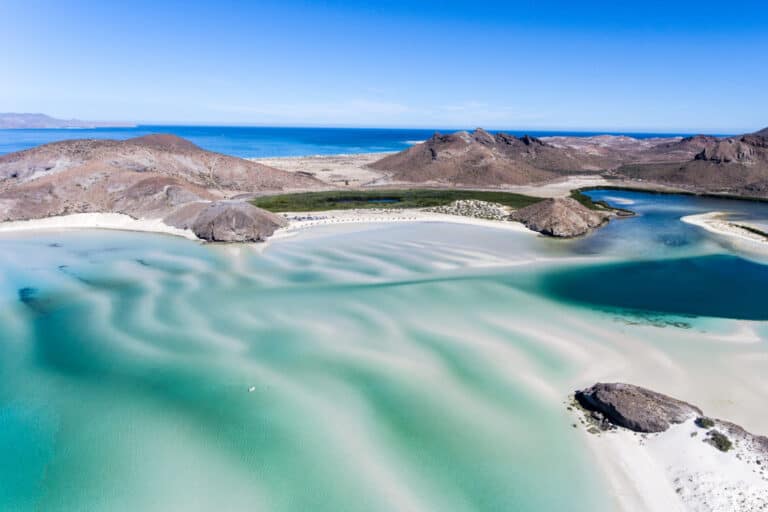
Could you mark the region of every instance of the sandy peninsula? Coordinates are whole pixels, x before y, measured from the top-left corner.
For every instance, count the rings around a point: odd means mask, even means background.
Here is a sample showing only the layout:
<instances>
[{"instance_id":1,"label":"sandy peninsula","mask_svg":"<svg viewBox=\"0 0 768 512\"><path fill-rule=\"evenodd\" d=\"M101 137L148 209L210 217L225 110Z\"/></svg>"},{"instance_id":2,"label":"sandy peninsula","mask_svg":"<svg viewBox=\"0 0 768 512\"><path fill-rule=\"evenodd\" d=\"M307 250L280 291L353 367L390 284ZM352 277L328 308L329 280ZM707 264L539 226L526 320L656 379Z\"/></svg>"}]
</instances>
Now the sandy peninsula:
<instances>
[{"instance_id":1,"label":"sandy peninsula","mask_svg":"<svg viewBox=\"0 0 768 512\"><path fill-rule=\"evenodd\" d=\"M728 213L724 212L709 212L709 213L685 216L681 218L681 221L697 226L709 232L726 237L733 240L750 242L763 248L768 249L768 235L762 234L762 231L747 224L734 222L728 219Z\"/></svg>"}]
</instances>

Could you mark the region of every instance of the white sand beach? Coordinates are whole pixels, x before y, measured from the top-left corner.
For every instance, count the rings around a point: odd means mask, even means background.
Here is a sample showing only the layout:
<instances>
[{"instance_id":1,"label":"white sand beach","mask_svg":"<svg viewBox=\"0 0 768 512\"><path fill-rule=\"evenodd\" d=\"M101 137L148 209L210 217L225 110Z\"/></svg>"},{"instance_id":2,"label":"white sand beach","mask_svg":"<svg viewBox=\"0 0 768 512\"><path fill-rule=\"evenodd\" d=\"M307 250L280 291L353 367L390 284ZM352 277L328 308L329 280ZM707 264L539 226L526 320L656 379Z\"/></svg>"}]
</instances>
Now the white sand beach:
<instances>
[{"instance_id":1,"label":"white sand beach","mask_svg":"<svg viewBox=\"0 0 768 512\"><path fill-rule=\"evenodd\" d=\"M744 512L762 510L768 507L768 477L765 466L765 455L747 443L737 441L731 450L724 453L705 441L705 430L696 426L693 417L684 423L670 427L666 432L655 434L640 434L622 428L597 434L584 433L595 456L599 467L607 478L621 509L628 512L649 510L671 512L740 511Z\"/></svg>"},{"instance_id":2,"label":"white sand beach","mask_svg":"<svg viewBox=\"0 0 768 512\"><path fill-rule=\"evenodd\" d=\"M82 229L106 229L158 233L172 235L194 240L199 240L192 231L173 227L166 224L160 219L137 219L127 215L115 213L81 213L75 214L22 221L0 222L0 233L9 233L27 231Z\"/></svg>"},{"instance_id":3,"label":"white sand beach","mask_svg":"<svg viewBox=\"0 0 768 512\"><path fill-rule=\"evenodd\" d=\"M685 216L680 221L700 227L710 232L736 240L751 242L755 244L759 244L768 250L768 239L764 236L745 228L738 224L728 220L728 213L724 212L709 212L709 213Z\"/></svg>"},{"instance_id":4,"label":"white sand beach","mask_svg":"<svg viewBox=\"0 0 768 512\"><path fill-rule=\"evenodd\" d=\"M353 210L336 210L315 212L283 213L289 222L288 226L277 230L270 239L277 239L292 235L316 227L341 224L363 224L409 222L439 222L488 227L538 235L518 222L489 220L462 216L429 212L419 209L357 209ZM22 221L0 222L0 233L9 233L29 231L80 229L106 229L155 233L172 235L194 240L200 240L191 230L176 228L164 223L162 219L137 219L127 215L115 213L83 213Z\"/></svg>"},{"instance_id":5,"label":"white sand beach","mask_svg":"<svg viewBox=\"0 0 768 512\"><path fill-rule=\"evenodd\" d=\"M282 214L289 220L289 225L276 231L270 239L278 239L282 237L291 236L295 233L316 227L341 224L365 224L411 222L433 222L461 224L507 230L539 236L536 232L530 230L518 222L509 221L489 220L471 217L431 212L420 209L352 209L350 210L334 210L314 212L294 212Z\"/></svg>"}]
</instances>

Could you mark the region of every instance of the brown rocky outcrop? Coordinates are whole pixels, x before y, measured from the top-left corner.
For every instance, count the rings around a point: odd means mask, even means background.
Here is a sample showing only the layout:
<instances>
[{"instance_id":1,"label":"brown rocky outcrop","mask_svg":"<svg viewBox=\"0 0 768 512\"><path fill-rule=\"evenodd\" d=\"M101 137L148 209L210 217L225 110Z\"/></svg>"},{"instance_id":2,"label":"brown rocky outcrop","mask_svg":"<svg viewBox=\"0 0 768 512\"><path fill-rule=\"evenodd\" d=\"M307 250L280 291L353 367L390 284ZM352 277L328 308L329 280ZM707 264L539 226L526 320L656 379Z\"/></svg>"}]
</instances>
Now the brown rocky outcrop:
<instances>
[{"instance_id":1,"label":"brown rocky outcrop","mask_svg":"<svg viewBox=\"0 0 768 512\"><path fill-rule=\"evenodd\" d=\"M263 241L273 234L275 230L287 224L286 220L282 217L242 201L218 201L210 204L198 214L191 227L196 236L204 240L216 242L250 242Z\"/></svg>"},{"instance_id":2,"label":"brown rocky outcrop","mask_svg":"<svg viewBox=\"0 0 768 512\"><path fill-rule=\"evenodd\" d=\"M580 405L587 410L596 412L602 415L612 424L638 432L652 433L665 431L673 424L681 423L693 417L701 416L702 412L699 408L687 403L641 387L623 383L598 383L588 388L575 392L575 398Z\"/></svg>"},{"instance_id":3,"label":"brown rocky outcrop","mask_svg":"<svg viewBox=\"0 0 768 512\"><path fill-rule=\"evenodd\" d=\"M512 213L508 219L520 222L530 229L549 236L558 237L574 237L582 235L608 222L610 216L606 213L588 209L573 198L554 198L543 200L534 204L520 209Z\"/></svg>"},{"instance_id":4,"label":"brown rocky outcrop","mask_svg":"<svg viewBox=\"0 0 768 512\"><path fill-rule=\"evenodd\" d=\"M727 163L736 162L734 163L752 164L756 156L757 148L747 140L731 139L727 139L719 141L713 145L704 149L694 157L695 159L717 163Z\"/></svg>"}]
</instances>

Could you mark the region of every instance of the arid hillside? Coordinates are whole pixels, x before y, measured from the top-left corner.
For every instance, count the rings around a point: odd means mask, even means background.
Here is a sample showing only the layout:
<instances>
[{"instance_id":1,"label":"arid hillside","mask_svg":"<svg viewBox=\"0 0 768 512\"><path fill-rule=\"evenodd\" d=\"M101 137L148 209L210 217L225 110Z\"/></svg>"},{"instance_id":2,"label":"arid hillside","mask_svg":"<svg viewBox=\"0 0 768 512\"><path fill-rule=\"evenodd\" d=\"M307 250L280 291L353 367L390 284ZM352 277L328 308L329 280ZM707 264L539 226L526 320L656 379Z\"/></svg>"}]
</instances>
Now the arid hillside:
<instances>
[{"instance_id":1,"label":"arid hillside","mask_svg":"<svg viewBox=\"0 0 768 512\"><path fill-rule=\"evenodd\" d=\"M105 140L72 140L49 144L0 157L0 220L22 220L74 213L97 212L125 213L137 217L163 218L176 225L191 225L194 218L210 201L230 198L239 194L256 192L312 189L320 186L320 182L308 176L286 172L253 162L203 150L187 140L171 135L152 135L123 141Z\"/></svg>"},{"instance_id":2,"label":"arid hillside","mask_svg":"<svg viewBox=\"0 0 768 512\"><path fill-rule=\"evenodd\" d=\"M663 163L688 161L702 151L714 147L719 139L708 136L640 139L624 136L573 137L569 136L538 138L529 136L517 137L503 133L491 134L484 130L478 129L473 132L459 132L448 135L436 134L428 140L399 153L388 156L370 165L374 169L389 173L392 180L404 182L475 186L525 185L548 181L569 174L596 174L612 170L631 163Z\"/></svg>"},{"instance_id":3,"label":"arid hillside","mask_svg":"<svg viewBox=\"0 0 768 512\"><path fill-rule=\"evenodd\" d=\"M419 183L431 182L456 185L487 186L502 184L519 185L546 181L556 177L558 171L583 167L583 162L573 160L573 151L555 147L533 137L519 138L504 134L492 135L480 128L471 133L462 132L446 135L436 134L426 142L418 144L402 152L388 156L370 166L375 169L392 172L392 180Z\"/></svg>"},{"instance_id":4,"label":"arid hillside","mask_svg":"<svg viewBox=\"0 0 768 512\"><path fill-rule=\"evenodd\" d=\"M715 140L704 147L692 158L685 161L672 163L636 163L624 165L613 172L612 176L676 186L698 192L724 193L749 196L768 197L768 128L752 134Z\"/></svg>"}]
</instances>

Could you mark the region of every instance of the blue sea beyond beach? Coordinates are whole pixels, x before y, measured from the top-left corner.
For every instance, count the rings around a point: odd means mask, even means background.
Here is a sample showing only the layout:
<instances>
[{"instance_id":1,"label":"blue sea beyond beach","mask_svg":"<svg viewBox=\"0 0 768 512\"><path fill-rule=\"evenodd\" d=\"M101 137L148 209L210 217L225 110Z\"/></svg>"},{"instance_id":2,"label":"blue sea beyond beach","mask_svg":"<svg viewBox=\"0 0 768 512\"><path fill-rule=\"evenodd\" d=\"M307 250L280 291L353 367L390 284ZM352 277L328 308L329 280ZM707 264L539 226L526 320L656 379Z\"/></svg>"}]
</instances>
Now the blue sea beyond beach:
<instances>
[{"instance_id":1,"label":"blue sea beyond beach","mask_svg":"<svg viewBox=\"0 0 768 512\"><path fill-rule=\"evenodd\" d=\"M458 129L325 128L309 127L257 127L141 125L135 127L82 129L12 129L0 130L0 155L31 148L37 145L69 139L126 139L154 133L170 133L190 140L204 149L245 158L283 157L401 151L414 143L431 137L435 132L450 133ZM586 136L604 134L595 132L548 131L524 130L504 130L505 132L520 136L526 134L538 137L560 135L573 135ZM614 135L628 135L639 138L680 136L685 134L663 133L616 133Z\"/></svg>"}]
</instances>

